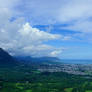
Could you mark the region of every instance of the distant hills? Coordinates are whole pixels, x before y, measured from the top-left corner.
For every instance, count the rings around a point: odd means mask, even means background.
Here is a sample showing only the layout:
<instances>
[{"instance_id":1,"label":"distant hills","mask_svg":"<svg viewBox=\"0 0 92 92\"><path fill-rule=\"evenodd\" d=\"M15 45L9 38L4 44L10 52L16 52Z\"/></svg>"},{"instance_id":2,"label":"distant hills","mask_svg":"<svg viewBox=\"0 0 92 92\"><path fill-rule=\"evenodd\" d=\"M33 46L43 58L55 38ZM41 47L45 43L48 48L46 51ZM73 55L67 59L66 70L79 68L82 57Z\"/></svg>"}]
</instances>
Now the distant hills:
<instances>
[{"instance_id":1,"label":"distant hills","mask_svg":"<svg viewBox=\"0 0 92 92\"><path fill-rule=\"evenodd\" d=\"M46 63L50 64L60 62L61 60L59 58L55 57L37 57L25 56L19 56L21 57L16 57L17 60L23 62L23 60L26 64L29 63L27 64L36 63L45 64L43 63L47 64Z\"/></svg>"},{"instance_id":2,"label":"distant hills","mask_svg":"<svg viewBox=\"0 0 92 92\"><path fill-rule=\"evenodd\" d=\"M45 71L50 72L66 72L70 74L83 75L92 75L92 66L91 64L87 65L75 64L70 64L62 63L60 59L56 57L37 57L39 58L35 57L27 56L22 56L14 57L12 56L7 52L1 48L0 49L0 68L4 68L3 67L6 69L10 69L8 68L12 69L11 68L15 70L16 69L20 69L27 68L27 69L29 68L33 70L36 69L40 71L41 72L47 72ZM90 72L85 72L88 71Z\"/></svg>"},{"instance_id":3,"label":"distant hills","mask_svg":"<svg viewBox=\"0 0 92 92\"><path fill-rule=\"evenodd\" d=\"M4 67L9 66L14 66L18 64L18 62L7 52L1 48L0 49L0 67L6 66Z\"/></svg>"},{"instance_id":4,"label":"distant hills","mask_svg":"<svg viewBox=\"0 0 92 92\"><path fill-rule=\"evenodd\" d=\"M13 66L20 65L24 63L25 64L29 64L27 65L31 64L35 64L33 65L40 64L53 64L61 61L61 60L55 57L41 57L35 58L28 56L22 56L18 57L20 56L16 57L13 57L7 52L1 48L0 49L0 67L4 67L3 66L7 67L8 65L8 67Z\"/></svg>"}]
</instances>

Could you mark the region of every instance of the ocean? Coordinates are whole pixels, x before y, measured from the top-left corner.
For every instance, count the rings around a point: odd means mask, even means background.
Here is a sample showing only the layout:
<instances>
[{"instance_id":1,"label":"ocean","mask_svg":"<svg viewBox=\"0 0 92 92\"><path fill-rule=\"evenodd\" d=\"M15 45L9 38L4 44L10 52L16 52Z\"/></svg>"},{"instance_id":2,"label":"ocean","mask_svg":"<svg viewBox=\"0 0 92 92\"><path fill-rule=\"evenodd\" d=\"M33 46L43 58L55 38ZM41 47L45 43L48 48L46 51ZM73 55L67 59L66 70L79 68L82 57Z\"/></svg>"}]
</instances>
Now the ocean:
<instances>
[{"instance_id":1,"label":"ocean","mask_svg":"<svg viewBox=\"0 0 92 92\"><path fill-rule=\"evenodd\" d=\"M60 61L63 63L72 64L92 64L92 60L84 60L80 59L82 60L76 59L77 60L73 59L69 59L65 60L65 59Z\"/></svg>"}]
</instances>

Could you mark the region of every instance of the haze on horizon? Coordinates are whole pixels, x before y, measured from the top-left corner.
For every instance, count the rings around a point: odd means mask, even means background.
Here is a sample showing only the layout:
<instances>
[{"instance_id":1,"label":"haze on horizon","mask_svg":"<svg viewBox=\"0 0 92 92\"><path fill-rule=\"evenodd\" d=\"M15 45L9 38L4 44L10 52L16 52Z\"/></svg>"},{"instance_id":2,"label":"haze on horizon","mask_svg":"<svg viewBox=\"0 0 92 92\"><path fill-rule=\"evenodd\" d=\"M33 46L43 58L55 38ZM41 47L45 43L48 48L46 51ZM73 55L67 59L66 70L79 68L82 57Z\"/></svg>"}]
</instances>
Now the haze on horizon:
<instances>
[{"instance_id":1,"label":"haze on horizon","mask_svg":"<svg viewBox=\"0 0 92 92\"><path fill-rule=\"evenodd\" d=\"M92 59L92 10L92 0L70 0L72 1L66 0L24 0L0 0L0 48L2 48L6 50L12 55L18 56L21 55L37 57L49 56L50 57L57 57L65 59Z\"/></svg>"}]
</instances>

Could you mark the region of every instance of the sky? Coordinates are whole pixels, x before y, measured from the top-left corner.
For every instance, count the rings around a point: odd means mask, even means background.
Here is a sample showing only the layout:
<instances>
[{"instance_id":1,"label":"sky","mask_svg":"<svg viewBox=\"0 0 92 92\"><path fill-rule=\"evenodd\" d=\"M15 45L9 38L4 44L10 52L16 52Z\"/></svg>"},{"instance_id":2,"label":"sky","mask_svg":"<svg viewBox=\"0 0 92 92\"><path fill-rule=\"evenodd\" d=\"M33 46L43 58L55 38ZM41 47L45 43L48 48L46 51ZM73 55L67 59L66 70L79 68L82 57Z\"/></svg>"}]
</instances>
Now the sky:
<instances>
[{"instance_id":1,"label":"sky","mask_svg":"<svg viewBox=\"0 0 92 92\"><path fill-rule=\"evenodd\" d=\"M92 59L92 0L0 0L0 47L4 49L14 56L23 56L42 57L46 56L51 57L58 57L62 59Z\"/></svg>"}]
</instances>

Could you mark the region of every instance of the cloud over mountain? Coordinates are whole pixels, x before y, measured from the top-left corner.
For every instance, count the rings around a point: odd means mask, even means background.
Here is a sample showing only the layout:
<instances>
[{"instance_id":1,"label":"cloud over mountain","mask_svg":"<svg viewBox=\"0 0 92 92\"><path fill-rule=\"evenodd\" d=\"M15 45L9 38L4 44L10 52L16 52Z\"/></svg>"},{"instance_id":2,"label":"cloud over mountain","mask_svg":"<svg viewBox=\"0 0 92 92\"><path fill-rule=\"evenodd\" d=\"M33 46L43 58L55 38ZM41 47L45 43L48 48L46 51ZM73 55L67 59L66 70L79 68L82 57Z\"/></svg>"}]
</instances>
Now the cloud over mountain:
<instances>
[{"instance_id":1,"label":"cloud over mountain","mask_svg":"<svg viewBox=\"0 0 92 92\"><path fill-rule=\"evenodd\" d=\"M17 20L13 22L7 21L9 22L5 24L5 26L0 29L1 30L0 33L0 47L2 47L8 50L13 54L21 55L25 54L23 55L29 55L36 56L47 55L47 56L55 50L56 51L57 51L59 50L51 46L47 45L42 42L45 42L51 40L57 40L61 38L61 36L57 34L52 34L42 31L39 30L39 29L31 27L29 23L22 24L23 22L21 21L24 21L20 19L18 20ZM53 55L56 56L57 56L57 52L56 54Z\"/></svg>"},{"instance_id":2,"label":"cloud over mountain","mask_svg":"<svg viewBox=\"0 0 92 92\"><path fill-rule=\"evenodd\" d=\"M92 11L92 4L91 6L92 0L70 0L72 1L66 0L24 0L26 1L20 0L0 0L0 47L6 48L5 49L9 52L14 55L19 55L24 54L22 55L43 56L57 56L61 54L63 50L64 49L69 47L73 49L74 50L75 50L74 45L77 45L78 42L78 46L78 47L82 48L82 47L82 43L85 43L85 45L83 45L84 46L88 45L88 47L90 46L89 42L91 42L92 44L92 14L91 9ZM49 30L44 30L39 28L33 27L36 25L51 25L51 27L47 29ZM80 51L83 55L84 48L82 51ZM54 25L58 26L54 29ZM83 42L81 43L79 43L79 42ZM74 56L74 52L71 53L73 53ZM59 32L58 30L59 28Z\"/></svg>"}]
</instances>

